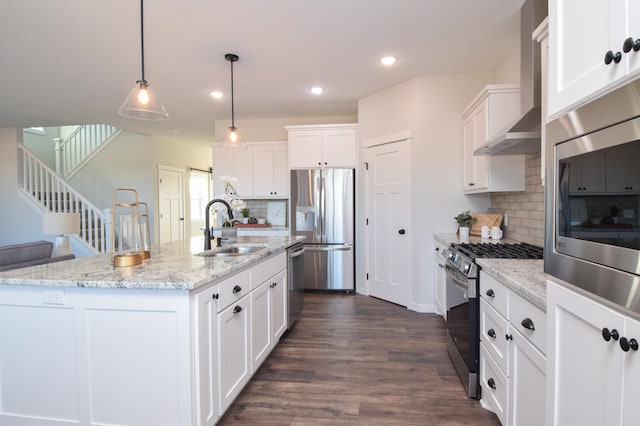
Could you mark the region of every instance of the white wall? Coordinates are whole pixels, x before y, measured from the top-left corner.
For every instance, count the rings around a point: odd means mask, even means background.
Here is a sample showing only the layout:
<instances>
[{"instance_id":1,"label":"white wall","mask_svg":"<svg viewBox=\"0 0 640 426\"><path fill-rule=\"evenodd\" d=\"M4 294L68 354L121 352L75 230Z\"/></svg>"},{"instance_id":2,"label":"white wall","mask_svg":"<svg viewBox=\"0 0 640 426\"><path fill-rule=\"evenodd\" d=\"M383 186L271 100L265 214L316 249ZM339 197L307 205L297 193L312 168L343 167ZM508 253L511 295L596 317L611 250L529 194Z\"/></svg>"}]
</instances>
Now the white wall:
<instances>
[{"instance_id":1,"label":"white wall","mask_svg":"<svg viewBox=\"0 0 640 426\"><path fill-rule=\"evenodd\" d=\"M462 129L461 112L485 85L493 82L493 73L425 76L414 79L360 100L358 107L359 117L359 138L362 143L405 131L411 131L412 209L412 223L407 227L412 230L412 247L407 250L412 259L412 282L410 309L425 312L435 312L433 249L433 233L455 232L457 227L453 217L461 210L485 212L490 205L490 195L465 196L462 192ZM364 189L361 181L359 205L366 206L362 197ZM361 248L364 239L364 229L359 231ZM359 261L363 261L365 251L361 249ZM364 210L362 207L360 224L364 222ZM363 273L357 276L362 281Z\"/></svg>"}]
</instances>

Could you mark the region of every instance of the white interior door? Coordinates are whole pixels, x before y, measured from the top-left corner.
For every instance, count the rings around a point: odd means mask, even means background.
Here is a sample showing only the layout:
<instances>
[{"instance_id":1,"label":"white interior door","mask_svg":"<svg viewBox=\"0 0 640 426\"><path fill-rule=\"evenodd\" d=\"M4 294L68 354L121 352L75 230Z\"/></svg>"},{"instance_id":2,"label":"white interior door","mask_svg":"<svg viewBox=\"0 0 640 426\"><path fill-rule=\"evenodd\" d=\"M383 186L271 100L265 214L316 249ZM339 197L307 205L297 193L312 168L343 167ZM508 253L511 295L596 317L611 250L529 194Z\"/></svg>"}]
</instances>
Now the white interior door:
<instances>
[{"instance_id":1,"label":"white interior door","mask_svg":"<svg viewBox=\"0 0 640 426\"><path fill-rule=\"evenodd\" d=\"M158 171L159 180L158 184L159 192L159 237L160 243L170 242L184 239L185 234L184 207L184 172L180 169L172 168L164 166L159 166Z\"/></svg>"},{"instance_id":2,"label":"white interior door","mask_svg":"<svg viewBox=\"0 0 640 426\"><path fill-rule=\"evenodd\" d=\"M411 229L409 229L411 208L410 199L411 188L410 173L410 146L408 140L365 148L365 160L368 164L366 198L368 222L368 260L369 294L400 305L407 306L410 300L411 282Z\"/></svg>"}]
</instances>

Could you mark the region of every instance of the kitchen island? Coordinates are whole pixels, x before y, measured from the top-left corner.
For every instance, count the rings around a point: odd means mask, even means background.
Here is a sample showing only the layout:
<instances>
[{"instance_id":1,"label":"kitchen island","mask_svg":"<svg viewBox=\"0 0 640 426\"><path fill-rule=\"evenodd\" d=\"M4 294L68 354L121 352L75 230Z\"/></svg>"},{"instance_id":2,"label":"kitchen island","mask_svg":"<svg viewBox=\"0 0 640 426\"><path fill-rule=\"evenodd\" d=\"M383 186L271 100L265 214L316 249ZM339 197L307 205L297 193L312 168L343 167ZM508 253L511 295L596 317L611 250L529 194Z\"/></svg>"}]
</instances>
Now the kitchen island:
<instances>
[{"instance_id":1,"label":"kitchen island","mask_svg":"<svg viewBox=\"0 0 640 426\"><path fill-rule=\"evenodd\" d=\"M297 242L299 237L240 237L235 245L258 247L257 251L246 255L222 257L197 255L203 248L202 239L152 246L151 258L139 266L114 268L108 255L77 259L0 273L0 425L114 424L125 425L197 425L214 424L266 357L286 328L286 248Z\"/></svg>"}]
</instances>

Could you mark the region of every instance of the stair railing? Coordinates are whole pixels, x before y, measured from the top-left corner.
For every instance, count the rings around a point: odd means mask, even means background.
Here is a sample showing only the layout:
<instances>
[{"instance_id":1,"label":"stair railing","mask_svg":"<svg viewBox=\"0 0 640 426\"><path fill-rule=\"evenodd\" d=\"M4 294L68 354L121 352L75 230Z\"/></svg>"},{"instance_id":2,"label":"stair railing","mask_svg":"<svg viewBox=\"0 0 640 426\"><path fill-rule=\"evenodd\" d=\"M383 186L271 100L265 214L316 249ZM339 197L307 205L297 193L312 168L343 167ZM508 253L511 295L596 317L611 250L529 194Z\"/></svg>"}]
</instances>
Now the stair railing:
<instances>
[{"instance_id":1,"label":"stair railing","mask_svg":"<svg viewBox=\"0 0 640 426\"><path fill-rule=\"evenodd\" d=\"M80 213L81 225L79 240L88 248L96 254L107 252L106 222L102 211L92 204L32 153L29 149L18 143L18 185L23 194L39 206L45 212L57 212Z\"/></svg>"},{"instance_id":2,"label":"stair railing","mask_svg":"<svg viewBox=\"0 0 640 426\"><path fill-rule=\"evenodd\" d=\"M105 142L113 135L120 130L116 127L105 124L89 124L80 126L70 134L67 138L62 141L58 141L56 148L57 155L60 157L61 170L57 172L63 176L68 177Z\"/></svg>"}]
</instances>

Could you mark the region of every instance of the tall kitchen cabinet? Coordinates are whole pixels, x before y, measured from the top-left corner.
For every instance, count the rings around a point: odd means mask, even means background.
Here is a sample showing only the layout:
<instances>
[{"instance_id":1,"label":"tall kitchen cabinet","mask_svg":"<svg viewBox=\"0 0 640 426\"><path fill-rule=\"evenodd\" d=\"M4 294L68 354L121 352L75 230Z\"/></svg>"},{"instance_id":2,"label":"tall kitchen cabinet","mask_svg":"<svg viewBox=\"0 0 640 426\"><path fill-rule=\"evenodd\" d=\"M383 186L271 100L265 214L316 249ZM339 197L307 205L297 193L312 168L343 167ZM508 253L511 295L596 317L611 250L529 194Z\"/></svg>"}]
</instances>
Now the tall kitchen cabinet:
<instances>
[{"instance_id":1,"label":"tall kitchen cabinet","mask_svg":"<svg viewBox=\"0 0 640 426\"><path fill-rule=\"evenodd\" d=\"M588 8L580 1L570 0L549 0L549 67L548 116L553 119L578 106L592 100L640 75L640 1L602 0L590 2Z\"/></svg>"},{"instance_id":2,"label":"tall kitchen cabinet","mask_svg":"<svg viewBox=\"0 0 640 426\"><path fill-rule=\"evenodd\" d=\"M238 194L233 194L245 198L287 198L289 194L288 155L287 142L254 142L241 147L232 147L221 145L213 145L213 182L214 196L224 193L223 181L219 178L223 176L237 177L238 181Z\"/></svg>"},{"instance_id":3,"label":"tall kitchen cabinet","mask_svg":"<svg viewBox=\"0 0 640 426\"><path fill-rule=\"evenodd\" d=\"M463 193L475 193L509 191L525 191L525 154L513 155L474 156L474 151L483 146L517 118L520 113L520 94L518 86L510 85L489 85L478 95L464 111L462 115L463 129Z\"/></svg>"},{"instance_id":4,"label":"tall kitchen cabinet","mask_svg":"<svg viewBox=\"0 0 640 426\"><path fill-rule=\"evenodd\" d=\"M640 322L568 288L568 284L547 281L547 295L549 342L547 363L548 379L546 385L546 424L551 425L636 425L640 416L640 388L636 385L640 374L640 354L637 349L640 338Z\"/></svg>"},{"instance_id":5,"label":"tall kitchen cabinet","mask_svg":"<svg viewBox=\"0 0 640 426\"><path fill-rule=\"evenodd\" d=\"M289 169L300 169L326 167L331 168L355 168L357 164L357 124L334 124L330 125L307 125L285 126L288 133Z\"/></svg>"}]
</instances>

